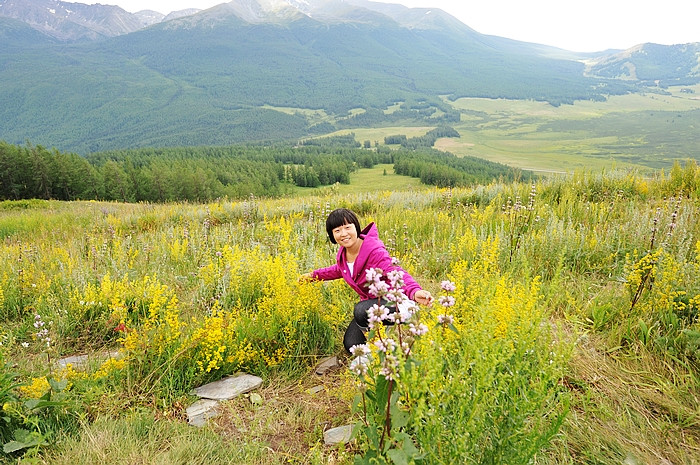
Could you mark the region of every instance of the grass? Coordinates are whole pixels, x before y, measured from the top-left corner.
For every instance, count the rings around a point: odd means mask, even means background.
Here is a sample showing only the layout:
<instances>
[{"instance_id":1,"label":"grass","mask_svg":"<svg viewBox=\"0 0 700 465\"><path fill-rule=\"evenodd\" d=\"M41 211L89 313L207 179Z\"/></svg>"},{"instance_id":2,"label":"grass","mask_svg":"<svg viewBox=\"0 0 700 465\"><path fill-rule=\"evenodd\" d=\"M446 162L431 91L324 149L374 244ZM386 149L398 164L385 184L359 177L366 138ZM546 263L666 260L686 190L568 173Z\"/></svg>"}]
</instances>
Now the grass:
<instances>
[{"instance_id":1,"label":"grass","mask_svg":"<svg viewBox=\"0 0 700 465\"><path fill-rule=\"evenodd\" d=\"M574 104L555 107L543 102L484 99L459 99L452 105L466 113L463 123L454 126L462 136L456 140L439 140L435 147L460 155L476 156L522 168L545 172L558 171L572 172L577 169L603 169L622 168L646 171L670 166L674 159L700 158L697 149L697 132L693 130L698 120L700 102L694 94L685 94L674 88L673 95L649 94L644 95L634 94L610 97L606 102L579 101ZM682 120L668 120L670 111L694 122L686 126ZM671 147L664 134L675 129L681 132L673 136L676 147ZM655 133L651 128L664 126L664 133Z\"/></svg>"},{"instance_id":2,"label":"grass","mask_svg":"<svg viewBox=\"0 0 700 465\"><path fill-rule=\"evenodd\" d=\"M558 387L570 397L570 411L556 439L536 455L532 465L591 464L698 464L700 455L700 397L698 371L681 363L671 347L643 343L628 335L638 320L655 316L662 308L662 302L646 302L653 312L628 318L622 312L629 307L624 286L626 254L644 247L654 209L665 208L663 181L652 179L630 181L631 175L575 175L572 180L553 178L537 182L536 221L523 231L524 238L511 263L507 257L507 221L500 209L507 198L526 197L531 186L494 184L448 191L422 187L414 180L392 174L388 165L354 172L349 186L307 191L307 196L239 202L158 205L87 202L45 202L28 205L3 203L0 220L12 234L1 244L7 252L0 257L6 271L0 274L6 302L19 302L13 278L18 260L9 258L22 248L24 296L43 313L64 308L58 300L66 288L80 300L86 283L99 283L108 272L116 283L122 276L136 283L144 275L156 277L177 293L188 320L205 315L211 300L235 291L245 300L242 283L234 290L217 286L216 252L230 245L267 250L272 258L280 254L285 231L289 230L303 270L329 262L335 253L323 236L321 204L361 207L363 220L379 223L383 240L425 286L432 290L458 260L470 266L488 254L481 249L487 242L500 251L503 273L518 283L521 276L543 275L542 303L553 326L561 326L574 348ZM135 400L108 389L87 392L80 432L63 438L35 459L47 464L129 463L351 464L359 443L335 448L322 444L323 431L350 421L350 399L355 392L344 368L321 379L306 368L287 376L272 372L258 392L263 402L253 404L248 396L225 402L223 415L202 430L187 426L183 411L195 398L182 394L168 405L154 393ZM696 297L700 239L696 190L687 193L672 243L678 245L684 268L674 276L658 274L654 289L672 284ZM26 315L8 317L0 329L0 349L31 377L45 354L22 351L20 341L33 343L32 306ZM350 292L345 286L319 286L319 305L325 314L344 315ZM609 319L595 317L594 310L607 304L611 309ZM187 233L190 243L184 250L175 247ZM140 294L123 292L127 303L139 298ZM481 275L475 272L466 282L478 283ZM312 395L308 389L322 384L322 391ZM292 224L280 230L283 218ZM259 273L263 266L251 269L251 274ZM501 245L488 241L500 237Z\"/></svg>"},{"instance_id":3,"label":"grass","mask_svg":"<svg viewBox=\"0 0 700 465\"><path fill-rule=\"evenodd\" d=\"M406 176L398 175L393 172L393 165L389 164L379 164L371 168L361 168L350 175L350 184L338 184L334 186L326 186L318 188L304 188L296 187L294 190L294 195L310 196L315 195L329 195L333 194L350 195L383 191L425 190L426 186L421 184L419 179Z\"/></svg>"},{"instance_id":4,"label":"grass","mask_svg":"<svg viewBox=\"0 0 700 465\"><path fill-rule=\"evenodd\" d=\"M500 99L462 98L452 102L444 98L445 103L462 112L462 121L451 125L461 134L460 138L446 138L438 140L435 147L459 156L473 156L525 169L546 173L572 172L581 169L634 169L646 173L662 168L669 168L674 162L689 159L699 160L697 129L700 117L700 85L670 87L666 92L610 96L606 102L578 101L571 105L553 106L545 102ZM435 126L392 126L376 128L356 128L337 131L328 135L345 135L354 132L357 142L369 141L383 146L385 136L401 134L411 137L420 137ZM274 109L289 114L302 114L314 122L333 122L329 116L320 110L275 107ZM395 104L385 109L386 114L394 111L401 105ZM692 89L694 93L681 92L681 89Z\"/></svg>"},{"instance_id":5,"label":"grass","mask_svg":"<svg viewBox=\"0 0 700 465\"><path fill-rule=\"evenodd\" d=\"M686 381L673 382L674 378L684 375L641 350L637 356L613 350L596 334L582 334L580 338L565 381L574 394L573 407L562 432L565 439L559 446L563 452L559 456L570 458L564 463L694 464L700 463L700 444L695 437L683 434L684 428L700 432L700 417L697 412L698 398Z\"/></svg>"},{"instance_id":6,"label":"grass","mask_svg":"<svg viewBox=\"0 0 700 465\"><path fill-rule=\"evenodd\" d=\"M242 465L347 463L353 452L349 445L333 449L323 445L323 431L339 425L338 422L349 415L349 399L353 392L343 372L337 370L322 377L311 373L295 383L282 379L271 380L257 392L262 400L253 404L248 394L222 403L219 417L211 419L207 427L197 429L186 424L181 412L168 415L138 412L117 418L102 416L90 423L85 423L79 436L68 438L53 452L43 458L43 463L54 465L90 465L101 463L120 465L147 464L180 465L238 464ZM320 391L311 393L310 388L322 386Z\"/></svg>"}]
</instances>

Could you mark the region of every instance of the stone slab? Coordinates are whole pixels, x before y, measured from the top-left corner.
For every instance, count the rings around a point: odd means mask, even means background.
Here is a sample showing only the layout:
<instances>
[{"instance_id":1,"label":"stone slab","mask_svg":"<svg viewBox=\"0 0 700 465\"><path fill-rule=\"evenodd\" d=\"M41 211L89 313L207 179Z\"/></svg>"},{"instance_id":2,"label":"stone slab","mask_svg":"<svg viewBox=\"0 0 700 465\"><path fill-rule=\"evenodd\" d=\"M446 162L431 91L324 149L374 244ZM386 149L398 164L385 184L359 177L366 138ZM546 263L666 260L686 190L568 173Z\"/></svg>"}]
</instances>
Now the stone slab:
<instances>
[{"instance_id":1,"label":"stone slab","mask_svg":"<svg viewBox=\"0 0 700 465\"><path fill-rule=\"evenodd\" d=\"M345 443L349 442L352 436L353 425L344 425L334 428L330 429L324 432L324 441L326 445L336 445L341 443Z\"/></svg>"},{"instance_id":2,"label":"stone slab","mask_svg":"<svg viewBox=\"0 0 700 465\"><path fill-rule=\"evenodd\" d=\"M325 388L324 385L317 385L306 390L307 393L313 395L318 393L322 391L324 391Z\"/></svg>"},{"instance_id":3,"label":"stone slab","mask_svg":"<svg viewBox=\"0 0 700 465\"><path fill-rule=\"evenodd\" d=\"M105 360L109 358L117 358L121 355L117 350L112 352L96 353L93 354L77 355L60 358L56 362L57 365L62 368L66 368L70 364L73 368L78 369L84 368L92 361Z\"/></svg>"},{"instance_id":4,"label":"stone slab","mask_svg":"<svg viewBox=\"0 0 700 465\"><path fill-rule=\"evenodd\" d=\"M204 399L223 400L228 400L258 388L262 385L262 379L256 376L251 375L244 373L230 376L194 389L194 394Z\"/></svg>"},{"instance_id":5,"label":"stone slab","mask_svg":"<svg viewBox=\"0 0 700 465\"><path fill-rule=\"evenodd\" d=\"M314 372L318 375L324 375L330 371L340 366L337 356L332 356L324 359L319 363Z\"/></svg>"},{"instance_id":6,"label":"stone slab","mask_svg":"<svg viewBox=\"0 0 700 465\"><path fill-rule=\"evenodd\" d=\"M219 401L208 399L200 399L187 408L186 412L188 419L188 423L193 426L201 427L206 425L208 419L213 418L219 415Z\"/></svg>"}]
</instances>

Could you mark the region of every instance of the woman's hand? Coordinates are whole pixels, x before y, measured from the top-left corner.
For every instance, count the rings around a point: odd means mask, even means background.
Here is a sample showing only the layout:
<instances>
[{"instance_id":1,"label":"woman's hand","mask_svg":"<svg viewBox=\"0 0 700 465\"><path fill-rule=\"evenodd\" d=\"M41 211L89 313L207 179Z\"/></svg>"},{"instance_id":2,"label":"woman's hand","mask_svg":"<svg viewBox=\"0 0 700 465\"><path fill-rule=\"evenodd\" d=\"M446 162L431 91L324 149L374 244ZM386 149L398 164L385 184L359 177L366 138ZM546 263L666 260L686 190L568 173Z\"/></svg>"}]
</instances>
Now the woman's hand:
<instances>
[{"instance_id":1,"label":"woman's hand","mask_svg":"<svg viewBox=\"0 0 700 465\"><path fill-rule=\"evenodd\" d=\"M298 280L300 282L306 282L311 281L314 279L313 274L313 272L309 272L301 275L300 276Z\"/></svg>"},{"instance_id":2,"label":"woman's hand","mask_svg":"<svg viewBox=\"0 0 700 465\"><path fill-rule=\"evenodd\" d=\"M413 300L422 305L429 307L432 305L434 299L430 292L422 289L416 292L413 297Z\"/></svg>"}]
</instances>

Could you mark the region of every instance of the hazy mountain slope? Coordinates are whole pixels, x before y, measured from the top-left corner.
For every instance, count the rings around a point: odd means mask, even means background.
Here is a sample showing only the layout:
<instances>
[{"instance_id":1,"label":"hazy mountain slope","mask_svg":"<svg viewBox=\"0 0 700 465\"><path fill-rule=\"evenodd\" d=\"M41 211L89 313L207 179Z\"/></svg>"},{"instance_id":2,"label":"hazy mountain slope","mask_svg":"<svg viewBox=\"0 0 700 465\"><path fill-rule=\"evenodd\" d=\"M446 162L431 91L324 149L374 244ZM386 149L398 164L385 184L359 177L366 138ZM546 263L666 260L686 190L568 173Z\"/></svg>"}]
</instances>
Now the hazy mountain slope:
<instances>
[{"instance_id":1,"label":"hazy mountain slope","mask_svg":"<svg viewBox=\"0 0 700 465\"><path fill-rule=\"evenodd\" d=\"M52 0L0 0L0 16L18 19L49 36L66 41L89 40L129 33L142 28L143 24L136 16L116 6L98 4L90 5Z\"/></svg>"},{"instance_id":2,"label":"hazy mountain slope","mask_svg":"<svg viewBox=\"0 0 700 465\"><path fill-rule=\"evenodd\" d=\"M113 148L155 145L188 145L296 138L311 134L310 124L301 116L255 108L264 105L323 109L342 117L350 108L383 108L394 101L439 102L438 95L532 98L558 103L597 96L596 81L583 77L583 65L573 61L556 60L499 49L488 36L481 36L470 29L405 28L384 14L352 6L346 11L351 18L364 17L363 21L351 19L323 22L286 7L242 13L238 4L223 4L190 16L163 22L138 31L99 41L25 48L19 44L2 50L2 59L19 64L0 71L0 137L12 143L33 142L81 152Z\"/></svg>"},{"instance_id":3,"label":"hazy mountain slope","mask_svg":"<svg viewBox=\"0 0 700 465\"><path fill-rule=\"evenodd\" d=\"M592 59L588 62L586 71L588 75L607 78L646 82L661 81L667 85L675 83L683 84L700 82L700 43L679 44L669 46L646 43L621 52Z\"/></svg>"},{"instance_id":4,"label":"hazy mountain slope","mask_svg":"<svg viewBox=\"0 0 700 465\"><path fill-rule=\"evenodd\" d=\"M415 9L360 0L235 0L191 15L170 19L130 32L97 40L62 43L19 22L0 17L0 63L0 139L19 144L28 139L35 143L81 152L140 146L222 144L246 141L293 139L345 126L396 123L380 110L395 102L405 102L409 111L401 116L423 124L439 124L441 120L432 118L431 108L447 111L439 95L537 99L557 105L580 99L602 99L609 94L628 92L633 86L604 73L603 66L594 71L602 78L584 77L584 64L562 50L480 34L439 9ZM259 108L264 105L325 110L332 118L318 126L301 115ZM347 119L349 109L366 108L361 118ZM93 23L114 24L95 17ZM50 0L26 0L34 5ZM3 9L9 0L0 0Z\"/></svg>"}]
</instances>

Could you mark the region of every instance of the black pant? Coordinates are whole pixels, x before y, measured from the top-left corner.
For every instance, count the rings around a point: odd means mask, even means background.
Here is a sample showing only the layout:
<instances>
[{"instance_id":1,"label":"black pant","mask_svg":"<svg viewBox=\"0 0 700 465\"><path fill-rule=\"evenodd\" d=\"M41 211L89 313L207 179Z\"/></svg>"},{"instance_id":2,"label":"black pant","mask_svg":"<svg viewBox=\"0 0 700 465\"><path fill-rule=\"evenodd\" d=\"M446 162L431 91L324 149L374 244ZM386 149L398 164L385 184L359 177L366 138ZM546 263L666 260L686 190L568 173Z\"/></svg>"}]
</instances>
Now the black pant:
<instances>
[{"instance_id":1,"label":"black pant","mask_svg":"<svg viewBox=\"0 0 700 465\"><path fill-rule=\"evenodd\" d=\"M352 346L366 343L365 331L367 331L369 324L369 317L367 312L373 305L378 303L376 298L361 301L354 306L354 313L353 318L348 327L345 333L343 342L345 349L349 352ZM393 306L389 308L390 313L395 312L395 307ZM381 304L386 305L386 301L382 299ZM384 324L392 324L385 321Z\"/></svg>"}]
</instances>

